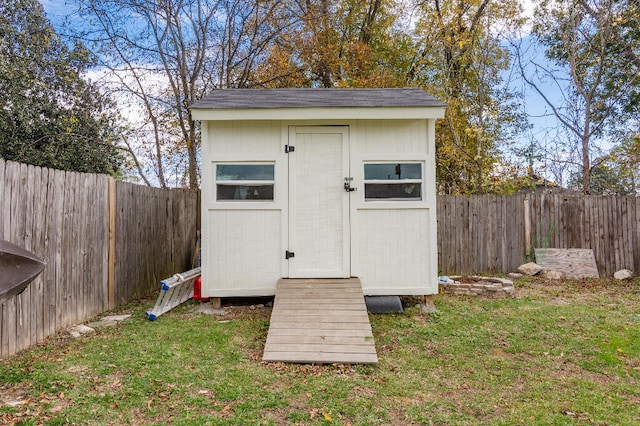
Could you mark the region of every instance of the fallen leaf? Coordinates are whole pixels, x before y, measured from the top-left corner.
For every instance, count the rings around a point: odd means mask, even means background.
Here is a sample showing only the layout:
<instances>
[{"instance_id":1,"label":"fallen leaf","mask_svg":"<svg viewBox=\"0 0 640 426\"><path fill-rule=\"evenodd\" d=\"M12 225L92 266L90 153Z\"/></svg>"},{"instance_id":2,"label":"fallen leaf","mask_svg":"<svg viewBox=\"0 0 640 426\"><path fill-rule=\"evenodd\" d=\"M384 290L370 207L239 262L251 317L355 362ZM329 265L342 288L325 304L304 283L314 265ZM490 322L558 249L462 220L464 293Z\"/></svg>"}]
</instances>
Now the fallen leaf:
<instances>
[{"instance_id":1,"label":"fallen leaf","mask_svg":"<svg viewBox=\"0 0 640 426\"><path fill-rule=\"evenodd\" d=\"M329 422L332 422L332 418L330 414L331 413L324 413L324 419Z\"/></svg>"}]
</instances>

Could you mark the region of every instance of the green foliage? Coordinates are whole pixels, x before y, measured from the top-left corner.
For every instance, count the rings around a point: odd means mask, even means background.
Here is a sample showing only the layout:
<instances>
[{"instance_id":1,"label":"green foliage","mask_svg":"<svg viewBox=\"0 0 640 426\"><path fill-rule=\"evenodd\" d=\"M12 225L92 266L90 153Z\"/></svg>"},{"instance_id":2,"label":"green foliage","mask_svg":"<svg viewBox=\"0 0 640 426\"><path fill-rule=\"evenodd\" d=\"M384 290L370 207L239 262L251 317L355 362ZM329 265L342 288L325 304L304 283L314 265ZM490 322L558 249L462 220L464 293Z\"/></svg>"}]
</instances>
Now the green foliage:
<instances>
[{"instance_id":1,"label":"green foliage","mask_svg":"<svg viewBox=\"0 0 640 426\"><path fill-rule=\"evenodd\" d=\"M502 42L506 32L522 24L519 4L508 1L475 0L468 2L446 1L429 1L420 3L417 33L420 43L418 59L413 65L410 74L412 81L422 86L448 104L445 119L438 121L436 137L437 157L437 180L439 193L481 193L489 190L487 179L494 171L501 157L499 149L508 142L526 126L526 119L519 111L519 98L507 89L501 73L510 67L511 55Z\"/></svg>"},{"instance_id":2,"label":"green foliage","mask_svg":"<svg viewBox=\"0 0 640 426\"><path fill-rule=\"evenodd\" d=\"M91 55L82 44L77 44L71 49L64 45L45 17L41 6L37 0L0 0L0 158L47 167L84 172L113 173L117 171L121 162L120 156L114 147L118 137L118 127L112 103L82 76L91 62Z\"/></svg>"}]
</instances>

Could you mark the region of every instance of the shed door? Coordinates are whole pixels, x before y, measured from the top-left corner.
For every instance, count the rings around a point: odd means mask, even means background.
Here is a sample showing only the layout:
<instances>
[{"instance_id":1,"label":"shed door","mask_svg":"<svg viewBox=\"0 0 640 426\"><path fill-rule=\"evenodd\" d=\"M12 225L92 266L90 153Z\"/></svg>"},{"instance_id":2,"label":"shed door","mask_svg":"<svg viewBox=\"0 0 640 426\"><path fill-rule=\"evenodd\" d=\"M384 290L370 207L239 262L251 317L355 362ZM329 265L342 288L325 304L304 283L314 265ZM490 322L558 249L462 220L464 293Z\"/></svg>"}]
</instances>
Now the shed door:
<instances>
[{"instance_id":1,"label":"shed door","mask_svg":"<svg viewBox=\"0 0 640 426\"><path fill-rule=\"evenodd\" d=\"M289 131L289 142L295 151L289 153L289 251L295 255L289 259L289 278L344 278L350 276L349 201L349 194L344 187L345 177L349 177L349 130L347 126L320 126L316 127L291 127Z\"/></svg>"}]
</instances>

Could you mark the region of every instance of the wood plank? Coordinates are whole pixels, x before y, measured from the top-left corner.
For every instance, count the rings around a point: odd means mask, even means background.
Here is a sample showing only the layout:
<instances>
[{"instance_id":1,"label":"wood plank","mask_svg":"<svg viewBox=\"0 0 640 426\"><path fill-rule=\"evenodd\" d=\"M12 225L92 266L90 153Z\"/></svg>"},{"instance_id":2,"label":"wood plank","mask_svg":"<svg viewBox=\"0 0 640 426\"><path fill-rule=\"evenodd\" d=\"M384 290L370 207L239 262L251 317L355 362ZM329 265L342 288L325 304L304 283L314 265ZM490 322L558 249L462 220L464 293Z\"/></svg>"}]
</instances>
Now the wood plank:
<instances>
[{"instance_id":1,"label":"wood plank","mask_svg":"<svg viewBox=\"0 0 640 426\"><path fill-rule=\"evenodd\" d=\"M265 346L265 352L320 352L328 354L332 353L343 354L375 354L376 352L375 347L367 342L365 342L358 344L348 344L334 343L332 344L328 342L319 344L309 343L274 343L269 342Z\"/></svg>"},{"instance_id":2,"label":"wood plank","mask_svg":"<svg viewBox=\"0 0 640 426\"><path fill-rule=\"evenodd\" d=\"M562 272L569 278L599 277L598 271L592 249L570 249L548 248L546 249L535 249L537 263L544 268Z\"/></svg>"},{"instance_id":3,"label":"wood plank","mask_svg":"<svg viewBox=\"0 0 640 426\"><path fill-rule=\"evenodd\" d=\"M300 316L303 321L307 316L315 317L320 317L325 316L329 308L331 311L330 318L364 318L368 319L366 312L366 305L362 306L360 305L352 309L345 308L335 309L328 305L325 308L312 305L307 308L303 307L296 308L292 306L286 306L286 310L278 310L275 317L272 314L272 319L280 316L286 313L286 316Z\"/></svg>"},{"instance_id":4,"label":"wood plank","mask_svg":"<svg viewBox=\"0 0 640 426\"><path fill-rule=\"evenodd\" d=\"M330 335L336 330L336 335L359 335L362 333L366 333L371 334L372 330L370 324L358 323L360 324L355 325L351 323L333 323L329 322L323 323L317 323L312 327L304 327L304 332L300 331L302 329L299 323L287 322L274 322L270 324L270 329L276 330L276 333L285 334L293 336L298 335L309 335L313 334Z\"/></svg>"},{"instance_id":5,"label":"wood plank","mask_svg":"<svg viewBox=\"0 0 640 426\"><path fill-rule=\"evenodd\" d=\"M269 335L273 338L280 336L286 336L289 338L294 336L301 337L317 336L329 338L334 337L339 337L348 338L352 337L357 338L371 338L372 334L371 328L360 328L356 329L352 328L344 329L338 329L335 327L328 327L324 329L320 328L306 329L291 327L292 328L277 327L269 329Z\"/></svg>"},{"instance_id":6,"label":"wood plank","mask_svg":"<svg viewBox=\"0 0 640 426\"><path fill-rule=\"evenodd\" d=\"M111 176L108 180L108 203L107 207L108 213L108 266L107 289L107 305L109 309L113 309L115 306L115 282L116 230L116 184L115 180Z\"/></svg>"},{"instance_id":7,"label":"wood plank","mask_svg":"<svg viewBox=\"0 0 640 426\"><path fill-rule=\"evenodd\" d=\"M346 299L342 297L330 297L314 296L304 297L305 304L309 304L318 303L334 305L338 305L353 306L358 304L350 299ZM283 295L278 299L277 303L282 304L288 304L299 305L301 299L291 295ZM362 304L365 303L363 299Z\"/></svg>"},{"instance_id":8,"label":"wood plank","mask_svg":"<svg viewBox=\"0 0 640 426\"><path fill-rule=\"evenodd\" d=\"M32 247L35 254L45 260L46 252L45 246L46 236L43 228L46 220L45 213L47 185L46 178L46 169L39 167L33 167L32 184L34 188L33 196L34 208L30 227L33 233ZM37 343L43 341L46 336L44 328L44 320L46 304L44 297L44 278L42 272L32 283L31 317L32 333L31 339L32 345Z\"/></svg>"},{"instance_id":9,"label":"wood plank","mask_svg":"<svg viewBox=\"0 0 640 426\"><path fill-rule=\"evenodd\" d=\"M288 287L291 291L295 291L295 293L288 294L287 297L304 296L310 296L314 295L325 296L337 295L338 297L343 294L359 295L362 291L361 289L345 288L338 288L330 287L318 289L294 287Z\"/></svg>"},{"instance_id":10,"label":"wood plank","mask_svg":"<svg viewBox=\"0 0 640 426\"><path fill-rule=\"evenodd\" d=\"M277 285L275 301L264 351L263 360L268 361L328 363L377 363L377 357L371 328L361 287L359 280L280 280ZM312 287L313 296L307 300L301 293L309 292ZM336 300L340 296L344 302L334 305L326 300ZM332 297L323 301L322 295ZM338 290L341 286L351 291ZM283 298L288 302L282 303Z\"/></svg>"},{"instance_id":11,"label":"wood plank","mask_svg":"<svg viewBox=\"0 0 640 426\"><path fill-rule=\"evenodd\" d=\"M628 268L632 271L636 271L635 252L634 247L636 247L635 240L635 233L630 231L634 229L635 218L636 213L635 208L635 197L630 197L626 197L626 204L627 218L626 222L624 226L626 231L625 233L627 238L626 244L626 256Z\"/></svg>"},{"instance_id":12,"label":"wood plank","mask_svg":"<svg viewBox=\"0 0 640 426\"><path fill-rule=\"evenodd\" d=\"M8 209L5 206L9 205L8 201L10 197L5 198L5 192L8 192L10 188L5 178L5 167L6 162L0 158L0 206L4 206L0 210L0 238L6 239L4 231L4 221L5 211Z\"/></svg>"},{"instance_id":13,"label":"wood plank","mask_svg":"<svg viewBox=\"0 0 640 426\"><path fill-rule=\"evenodd\" d=\"M269 362L311 363L337 363L360 364L374 364L378 362L377 354L343 354L335 353L313 352L296 352L290 351L288 352L270 352L264 355L262 360Z\"/></svg>"},{"instance_id":14,"label":"wood plank","mask_svg":"<svg viewBox=\"0 0 640 426\"><path fill-rule=\"evenodd\" d=\"M32 250L31 243L31 231L29 228L29 222L33 219L27 215L33 214L33 202L30 198L29 177L29 166L25 164L20 164L18 175L19 187L15 197L13 197L13 206L17 209L12 218L13 237L13 241L28 250ZM29 307L31 295L31 287L32 283L30 283L22 294L16 297L17 318L16 335L16 349L19 350L30 346L31 342L30 335L30 311Z\"/></svg>"},{"instance_id":15,"label":"wood plank","mask_svg":"<svg viewBox=\"0 0 640 426\"><path fill-rule=\"evenodd\" d=\"M368 336L335 336L317 335L302 335L296 336L296 341L300 344L311 344L322 345L329 344L356 345L365 344L369 346L369 340L372 339ZM270 337L270 344L287 344L291 342L291 336L287 335L275 335Z\"/></svg>"}]
</instances>

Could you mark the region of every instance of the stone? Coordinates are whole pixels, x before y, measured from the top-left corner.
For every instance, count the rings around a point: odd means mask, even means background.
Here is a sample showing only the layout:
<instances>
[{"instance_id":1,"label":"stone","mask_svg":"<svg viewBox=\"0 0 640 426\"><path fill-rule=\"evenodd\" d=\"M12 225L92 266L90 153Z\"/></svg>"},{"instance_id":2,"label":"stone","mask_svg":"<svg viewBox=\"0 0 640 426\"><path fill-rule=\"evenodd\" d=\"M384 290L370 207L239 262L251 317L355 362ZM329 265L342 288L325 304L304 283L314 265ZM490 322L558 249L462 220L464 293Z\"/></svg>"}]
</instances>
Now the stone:
<instances>
[{"instance_id":1,"label":"stone","mask_svg":"<svg viewBox=\"0 0 640 426\"><path fill-rule=\"evenodd\" d=\"M511 273L507 274L507 276L512 279L519 279L523 278L524 275L520 273Z\"/></svg>"},{"instance_id":2,"label":"stone","mask_svg":"<svg viewBox=\"0 0 640 426\"><path fill-rule=\"evenodd\" d=\"M522 273L522 274L530 276L534 276L538 274L543 271L543 268L534 262L529 262L518 267L518 272Z\"/></svg>"},{"instance_id":3,"label":"stone","mask_svg":"<svg viewBox=\"0 0 640 426\"><path fill-rule=\"evenodd\" d=\"M107 327L114 326L132 316L129 314L125 314L123 315L112 315L103 317L98 321L89 323L86 325L93 328L102 327Z\"/></svg>"},{"instance_id":4,"label":"stone","mask_svg":"<svg viewBox=\"0 0 640 426\"><path fill-rule=\"evenodd\" d=\"M421 313L426 314L431 313L435 313L439 312L434 303L430 302L431 303L422 303L418 304L418 305L420 309Z\"/></svg>"},{"instance_id":5,"label":"stone","mask_svg":"<svg viewBox=\"0 0 640 426\"><path fill-rule=\"evenodd\" d=\"M202 314L208 315L223 316L227 314L227 311L223 308L215 308L214 304L207 303L195 305L194 310L195 311Z\"/></svg>"},{"instance_id":6,"label":"stone","mask_svg":"<svg viewBox=\"0 0 640 426\"><path fill-rule=\"evenodd\" d=\"M84 325L78 325L69 329L69 332L72 337L77 338L78 338L85 334L90 333L95 331L94 329L88 326Z\"/></svg>"},{"instance_id":7,"label":"stone","mask_svg":"<svg viewBox=\"0 0 640 426\"><path fill-rule=\"evenodd\" d=\"M614 273L614 278L617 280L621 281L626 280L630 280L633 276L633 272L627 269L623 269Z\"/></svg>"},{"instance_id":8,"label":"stone","mask_svg":"<svg viewBox=\"0 0 640 426\"><path fill-rule=\"evenodd\" d=\"M545 278L555 280L559 280L563 278L564 274L561 272L554 270L545 270L543 274Z\"/></svg>"}]
</instances>

